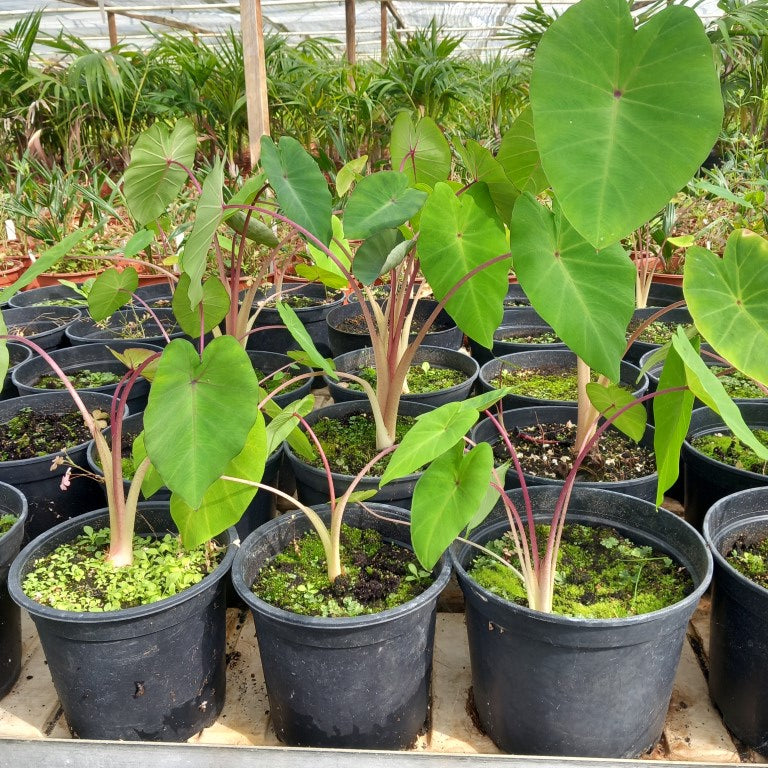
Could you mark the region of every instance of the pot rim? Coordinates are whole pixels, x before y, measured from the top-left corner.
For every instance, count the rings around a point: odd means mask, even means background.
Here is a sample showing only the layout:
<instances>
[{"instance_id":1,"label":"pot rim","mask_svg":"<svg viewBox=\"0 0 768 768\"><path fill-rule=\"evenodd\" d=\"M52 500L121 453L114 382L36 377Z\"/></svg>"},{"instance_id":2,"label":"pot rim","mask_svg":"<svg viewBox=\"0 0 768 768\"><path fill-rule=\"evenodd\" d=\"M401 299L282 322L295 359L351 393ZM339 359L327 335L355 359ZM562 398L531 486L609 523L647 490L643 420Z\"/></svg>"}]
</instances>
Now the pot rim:
<instances>
[{"instance_id":1,"label":"pot rim","mask_svg":"<svg viewBox=\"0 0 768 768\"><path fill-rule=\"evenodd\" d=\"M468 573L460 562L470 545L455 541L450 548L451 561L459 579L465 579L480 598L484 601L513 613L519 613L522 617L545 624L560 625L590 629L615 628L646 624L660 617L688 606L692 609L707 589L713 573L713 561L712 554L696 530L687 522L670 511L646 501L617 492L600 489L582 488L577 490L582 494L609 494L624 500L629 498L638 504L655 508L659 514L672 516L700 541L707 560L706 573L697 585L695 575L686 568L694 584L693 590L686 597L679 601L656 611L623 618L609 619L599 619L564 616L560 614L542 612L504 599L481 586ZM580 517L584 517L585 513L574 512L566 515L566 522L576 520ZM491 526L485 522L471 533L479 533ZM533 494L542 492L532 487L528 490ZM615 524L607 519L606 524ZM541 513L535 513L535 517L540 517Z\"/></svg>"},{"instance_id":2,"label":"pot rim","mask_svg":"<svg viewBox=\"0 0 768 768\"><path fill-rule=\"evenodd\" d=\"M405 603L376 613L353 617L333 617L311 616L287 611L264 601L252 592L245 582L241 567L251 545L266 531L291 524L298 519L306 520L310 531L314 530L304 512L297 508L271 520L251 533L240 545L234 559L231 576L235 589L250 609L255 610L270 620L285 625L294 625L298 623L306 627L343 632L387 623L393 619L417 610L440 594L450 579L452 568L447 552L442 555L433 572L437 571L434 580L426 590ZM404 520L411 519L408 511L394 505L376 502L367 502L367 506L381 512L400 517ZM329 504L311 506L311 508L322 513L331 509ZM411 545L397 542L412 550Z\"/></svg>"},{"instance_id":3,"label":"pot rim","mask_svg":"<svg viewBox=\"0 0 768 768\"><path fill-rule=\"evenodd\" d=\"M35 538L23 548L12 564L8 576L8 585L12 600L35 617L69 624L93 624L127 622L146 617L191 600L208 587L213 579L220 579L226 577L235 555L237 535L233 526L213 538L225 538L227 547L223 557L216 569L204 577L201 581L177 594L145 605L103 612L83 612L58 609L43 605L27 596L21 586L21 575L23 567L33 559L38 548L50 539L69 529L77 529L100 518L106 518L105 523L109 524L109 508L101 508L64 521ZM170 502L154 502L150 500L137 503L137 519L142 509L170 507ZM74 535L78 535L79 530L74 530Z\"/></svg>"}]
</instances>

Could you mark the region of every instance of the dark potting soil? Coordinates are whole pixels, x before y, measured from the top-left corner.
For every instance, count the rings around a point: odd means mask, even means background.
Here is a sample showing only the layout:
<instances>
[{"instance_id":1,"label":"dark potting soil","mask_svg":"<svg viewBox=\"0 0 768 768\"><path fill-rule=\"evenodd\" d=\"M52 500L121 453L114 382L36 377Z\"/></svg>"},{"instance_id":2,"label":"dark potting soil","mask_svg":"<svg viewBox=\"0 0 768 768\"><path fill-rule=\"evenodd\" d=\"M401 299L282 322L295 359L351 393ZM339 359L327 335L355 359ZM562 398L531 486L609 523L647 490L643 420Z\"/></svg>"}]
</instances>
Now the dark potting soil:
<instances>
[{"instance_id":1,"label":"dark potting soil","mask_svg":"<svg viewBox=\"0 0 768 768\"><path fill-rule=\"evenodd\" d=\"M432 366L426 362L419 365L415 365L410 367L406 377L406 381L409 393L418 394L424 394L454 387L464 382L468 377L462 372L454 369ZM372 367L366 367L353 373L376 387L376 369ZM361 391L362 387L355 382L344 382L350 389Z\"/></svg>"},{"instance_id":2,"label":"dark potting soil","mask_svg":"<svg viewBox=\"0 0 768 768\"><path fill-rule=\"evenodd\" d=\"M660 321L655 321L645 328L636 341L662 345L667 343L675 332L679 324ZM643 321L637 320L633 320L628 327L628 333L631 334L641 325ZM681 326L686 329L691 327L689 323Z\"/></svg>"},{"instance_id":3,"label":"dark potting soil","mask_svg":"<svg viewBox=\"0 0 768 768\"><path fill-rule=\"evenodd\" d=\"M749 447L731 433L724 431L698 437L691 440L691 445L706 456L734 467L763 475L768 474L768 462L762 459ZM764 445L768 446L768 430L758 430L753 431L758 440Z\"/></svg>"},{"instance_id":4,"label":"dark potting soil","mask_svg":"<svg viewBox=\"0 0 768 768\"><path fill-rule=\"evenodd\" d=\"M18 519L15 515L11 514L2 514L0 517L0 537L7 533L15 523Z\"/></svg>"},{"instance_id":5,"label":"dark potting soil","mask_svg":"<svg viewBox=\"0 0 768 768\"><path fill-rule=\"evenodd\" d=\"M732 549L726 556L728 563L743 575L761 587L768 589L768 537L762 536L756 539L746 537L742 533L734 543Z\"/></svg>"},{"instance_id":6,"label":"dark potting soil","mask_svg":"<svg viewBox=\"0 0 768 768\"><path fill-rule=\"evenodd\" d=\"M493 386L498 388L505 387L512 388L512 394L545 400L570 401L576 401L578 397L578 381L576 368L568 366L523 367L514 365L504 364L492 382ZM622 388L632 392L632 387L621 384ZM593 381L597 380L597 376L593 376Z\"/></svg>"},{"instance_id":7,"label":"dark potting soil","mask_svg":"<svg viewBox=\"0 0 768 768\"><path fill-rule=\"evenodd\" d=\"M338 329L344 332L354 334L368 334L368 328L362 312L360 314L345 318L338 324ZM432 325L428 333L440 332L446 330L451 327L449 323L438 319ZM418 318L414 318L411 327L411 335L418 333L421 329L422 325Z\"/></svg>"},{"instance_id":8,"label":"dark potting soil","mask_svg":"<svg viewBox=\"0 0 768 768\"><path fill-rule=\"evenodd\" d=\"M8 461L28 459L55 453L65 448L73 447L91 440L91 435L83 421L82 415L76 410L62 414L39 414L29 408L25 408L5 424L0 424L0 461ZM94 411L94 416L107 427L108 414L100 411Z\"/></svg>"},{"instance_id":9,"label":"dark potting soil","mask_svg":"<svg viewBox=\"0 0 768 768\"><path fill-rule=\"evenodd\" d=\"M373 417L368 414L360 413L337 419L321 417L312 427L322 446L332 471L355 476L379 452L376 448L376 429ZM416 420L412 417L401 416L397 418L395 443L399 443ZM369 472L367 476L380 476L386 467L391 455L387 455L376 463ZM322 459L318 455L309 463L319 468L323 468Z\"/></svg>"},{"instance_id":10,"label":"dark potting soil","mask_svg":"<svg viewBox=\"0 0 768 768\"><path fill-rule=\"evenodd\" d=\"M497 339L498 341L525 344L549 344L561 342L559 338L554 331L546 331L534 334L510 331Z\"/></svg>"},{"instance_id":11,"label":"dark potting soil","mask_svg":"<svg viewBox=\"0 0 768 768\"><path fill-rule=\"evenodd\" d=\"M343 292L337 291L320 297L289 293L281 297L281 301L295 309L321 306L335 302L343 297Z\"/></svg>"},{"instance_id":12,"label":"dark potting soil","mask_svg":"<svg viewBox=\"0 0 768 768\"><path fill-rule=\"evenodd\" d=\"M63 610L92 612L111 611L149 604L178 593L196 584L213 571L221 558L223 550L214 543L207 543L191 550L184 549L178 536L167 534L162 537L133 537L133 565L116 568L106 560L109 543L109 528L94 531L90 526L84 526L82 535L56 549L38 560L25 578L22 587L25 593L39 603Z\"/></svg>"},{"instance_id":13,"label":"dark potting soil","mask_svg":"<svg viewBox=\"0 0 768 768\"><path fill-rule=\"evenodd\" d=\"M575 456L573 450L576 434L576 425L570 422L564 424L538 424L520 428L515 427L508 435L525 473L551 479L564 480L572 468ZM609 427L599 440L598 449L586 457L577 475L577 480L584 482L607 482L633 479L648 476L657 470L653 452L637 444L617 430ZM506 444L500 439L493 443L494 456L499 464L510 459Z\"/></svg>"},{"instance_id":14,"label":"dark potting soil","mask_svg":"<svg viewBox=\"0 0 768 768\"><path fill-rule=\"evenodd\" d=\"M637 545L610 526L591 526L565 523L556 568L553 612L561 615L586 618L613 619L651 612L678 602L692 591L693 583L686 569L665 554L648 546ZM527 605L523 584L513 571L489 556L480 554L473 562L469 572L482 586L501 597L521 605ZM512 537L509 531L501 538L485 545L514 566L520 568ZM536 525L538 551L543 557L550 526Z\"/></svg>"},{"instance_id":15,"label":"dark potting soil","mask_svg":"<svg viewBox=\"0 0 768 768\"><path fill-rule=\"evenodd\" d=\"M425 590L432 582L432 575L421 568L412 551L400 545L382 539L378 531L358 529L343 525L341 535L341 557L344 573L331 582L328 577L324 550L316 533L311 531L296 540L292 546L270 561L259 573L252 587L253 592L262 599L282 609L304 615L340 617L348 617L374 613L403 604Z\"/></svg>"},{"instance_id":16,"label":"dark potting soil","mask_svg":"<svg viewBox=\"0 0 768 768\"><path fill-rule=\"evenodd\" d=\"M95 388L119 383L121 376L115 373L108 371L94 371L86 368L67 373L67 377L76 389ZM64 384L57 375L52 373L41 376L34 384L34 387L48 389L64 389Z\"/></svg>"},{"instance_id":17,"label":"dark potting soil","mask_svg":"<svg viewBox=\"0 0 768 768\"><path fill-rule=\"evenodd\" d=\"M96 327L102 330L109 331L115 338L128 339L140 339L161 336L160 325L168 334L177 332L179 328L173 320L168 318L159 318L159 323L148 313L137 314L136 317L119 325L110 324L109 319L95 323Z\"/></svg>"}]
</instances>

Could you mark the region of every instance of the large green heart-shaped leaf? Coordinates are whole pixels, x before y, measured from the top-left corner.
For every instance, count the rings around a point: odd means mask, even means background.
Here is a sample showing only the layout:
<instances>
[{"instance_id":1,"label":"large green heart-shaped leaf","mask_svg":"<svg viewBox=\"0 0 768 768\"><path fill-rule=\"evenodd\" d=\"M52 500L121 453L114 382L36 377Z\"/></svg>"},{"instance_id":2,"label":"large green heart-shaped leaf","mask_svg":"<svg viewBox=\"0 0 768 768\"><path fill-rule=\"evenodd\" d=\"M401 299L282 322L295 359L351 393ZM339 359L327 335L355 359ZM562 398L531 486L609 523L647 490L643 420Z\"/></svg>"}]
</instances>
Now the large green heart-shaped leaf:
<instances>
[{"instance_id":1,"label":"large green heart-shaped leaf","mask_svg":"<svg viewBox=\"0 0 768 768\"><path fill-rule=\"evenodd\" d=\"M431 571L443 553L474 517L488 490L493 464L493 453L490 443L481 443L465 454L463 441L459 441L455 446L433 461L416 484L413 495L411 518L411 539L415 553L424 568Z\"/></svg>"},{"instance_id":2,"label":"large green heart-shaped leaf","mask_svg":"<svg viewBox=\"0 0 768 768\"><path fill-rule=\"evenodd\" d=\"M656 13L635 32L627 0L581 0L553 22L542 38L535 57L530 86L536 140L544 171L570 223L598 249L623 238L653 216L693 176L717 138L722 124L723 106L710 43L694 9L675 5Z\"/></svg>"},{"instance_id":3,"label":"large green heart-shaped leaf","mask_svg":"<svg viewBox=\"0 0 768 768\"><path fill-rule=\"evenodd\" d=\"M408 176L397 171L383 171L365 177L355 186L344 213L344 228L347 236L353 239L364 239L380 230L398 227L419 211L427 197L427 193L410 187Z\"/></svg>"},{"instance_id":4,"label":"large green heart-shaped leaf","mask_svg":"<svg viewBox=\"0 0 768 768\"><path fill-rule=\"evenodd\" d=\"M468 140L465 146L457 145L457 150L461 157L467 173L474 183L481 182L486 184L499 214L503 221L508 221L519 193L502 166L489 150L473 140Z\"/></svg>"},{"instance_id":5,"label":"large green heart-shaped leaf","mask_svg":"<svg viewBox=\"0 0 768 768\"><path fill-rule=\"evenodd\" d=\"M148 229L142 229L133 234L123 248L123 254L128 258L132 258L151 245L155 240L155 233Z\"/></svg>"},{"instance_id":6,"label":"large green heart-shaped leaf","mask_svg":"<svg viewBox=\"0 0 768 768\"><path fill-rule=\"evenodd\" d=\"M183 166L190 169L194 161L197 141L193 124L188 119L180 119L171 131L162 123L156 123L141 135L134 146L129 164L124 176L124 193L129 210L141 226L155 219L165 212L168 206L178 195L189 176Z\"/></svg>"},{"instance_id":7,"label":"large green heart-shaped leaf","mask_svg":"<svg viewBox=\"0 0 768 768\"><path fill-rule=\"evenodd\" d=\"M542 205L529 193L524 193L516 204L510 227L510 238L514 270L532 305L568 347L590 366L613 381L618 381L620 363L626 344L626 330L634 310L635 268L620 246L614 245L598 251L588 243L571 227L558 210L552 211Z\"/></svg>"},{"instance_id":8,"label":"large green heart-shaped leaf","mask_svg":"<svg viewBox=\"0 0 768 768\"><path fill-rule=\"evenodd\" d=\"M191 232L184 246L181 264L183 272L191 278L186 291L193 309L203 300L202 278L206 267L208 254L212 246L214 236L223 216L223 194L224 172L223 162L218 158L202 185L202 192L196 206L194 222Z\"/></svg>"},{"instance_id":9,"label":"large green heart-shaped leaf","mask_svg":"<svg viewBox=\"0 0 768 768\"><path fill-rule=\"evenodd\" d=\"M697 328L718 353L744 373L764 383L768 383L768 241L750 231L738 230L729 237L722 259L701 247L692 247L687 251L683 285L688 307Z\"/></svg>"},{"instance_id":10,"label":"large green heart-shaped leaf","mask_svg":"<svg viewBox=\"0 0 768 768\"><path fill-rule=\"evenodd\" d=\"M287 217L316 237L324 245L328 245L332 237L331 217L332 213L332 197L325 178L314 160L304 149L298 141L290 137L282 137L277 146L267 135L261 138L261 162L283 212Z\"/></svg>"},{"instance_id":11,"label":"large green heart-shaped leaf","mask_svg":"<svg viewBox=\"0 0 768 768\"><path fill-rule=\"evenodd\" d=\"M402 262L413 244L413 240L406 240L400 231L396 229L387 229L378 232L367 239L359 247L354 257L353 264L353 273L358 280L364 284L370 285L380 276L393 269Z\"/></svg>"},{"instance_id":12,"label":"large green heart-shaped leaf","mask_svg":"<svg viewBox=\"0 0 768 768\"><path fill-rule=\"evenodd\" d=\"M182 330L192 338L198 338L201 334L201 327L200 310L203 314L202 332L206 334L210 331L224 319L230 307L230 293L217 277L210 277L202 285L202 298L200 303L193 308L189 299L190 276L183 272L180 278L172 299L172 308L177 321Z\"/></svg>"},{"instance_id":13,"label":"large green heart-shaped leaf","mask_svg":"<svg viewBox=\"0 0 768 768\"><path fill-rule=\"evenodd\" d=\"M152 386L144 418L146 452L168 488L180 495L190 507L199 506L207 489L223 472L229 462L242 451L247 437L258 415L258 381L249 357L236 339L230 336L220 336L207 345L201 360L191 343L182 339L173 340L163 351Z\"/></svg>"},{"instance_id":14,"label":"large green heart-shaped leaf","mask_svg":"<svg viewBox=\"0 0 768 768\"><path fill-rule=\"evenodd\" d=\"M508 253L507 238L503 227L496 216L495 208L485 185L479 183L460 196L455 195L449 185L440 182L435 188L422 210L418 252L423 273L438 300L442 300L451 288L468 273L493 258ZM503 300L507 290L507 276L511 259L505 259L481 270L460 287L446 304L447 311L466 334L489 349L493 343L493 333L500 324L503 316Z\"/></svg>"},{"instance_id":15,"label":"large green heart-shaped leaf","mask_svg":"<svg viewBox=\"0 0 768 768\"><path fill-rule=\"evenodd\" d=\"M194 508L189 505L177 494L171 494L170 507L171 515L177 526L185 547L192 548L200 545L238 522L259 489L249 485L219 478L206 491L200 505ZM221 475L229 477L237 477L253 482L261 482L267 456L265 423L262 415L257 412L257 417L248 435L243 449L225 468Z\"/></svg>"},{"instance_id":16,"label":"large green heart-shaped leaf","mask_svg":"<svg viewBox=\"0 0 768 768\"><path fill-rule=\"evenodd\" d=\"M121 271L111 268L97 276L88 294L88 308L93 319L97 321L103 320L111 315L121 307L132 300L132 295L138 287L138 274L135 268L128 267Z\"/></svg>"},{"instance_id":17,"label":"large green heart-shaped leaf","mask_svg":"<svg viewBox=\"0 0 768 768\"><path fill-rule=\"evenodd\" d=\"M404 172L412 185L424 184L431 188L438 182L444 181L448 178L451 167L451 153L449 144L435 122L429 117L422 117L415 126L407 112L401 112L394 121L391 134L390 151L392 169Z\"/></svg>"},{"instance_id":18,"label":"large green heart-shaped leaf","mask_svg":"<svg viewBox=\"0 0 768 768\"><path fill-rule=\"evenodd\" d=\"M350 245L345 236L344 225L339 217L333 215L332 222L333 239L328 248L338 261L333 260L326 252L308 242L307 250L315 266L323 273L329 273L336 276L339 280L343 280L343 286L347 285L347 279L337 261L346 268L350 269Z\"/></svg>"},{"instance_id":19,"label":"large green heart-shaped leaf","mask_svg":"<svg viewBox=\"0 0 768 768\"><path fill-rule=\"evenodd\" d=\"M521 112L503 138L497 156L497 160L503 168L507 176L520 191L526 191L536 195L546 189L549 185L541 166L541 162L534 134L532 109L528 106Z\"/></svg>"}]
</instances>

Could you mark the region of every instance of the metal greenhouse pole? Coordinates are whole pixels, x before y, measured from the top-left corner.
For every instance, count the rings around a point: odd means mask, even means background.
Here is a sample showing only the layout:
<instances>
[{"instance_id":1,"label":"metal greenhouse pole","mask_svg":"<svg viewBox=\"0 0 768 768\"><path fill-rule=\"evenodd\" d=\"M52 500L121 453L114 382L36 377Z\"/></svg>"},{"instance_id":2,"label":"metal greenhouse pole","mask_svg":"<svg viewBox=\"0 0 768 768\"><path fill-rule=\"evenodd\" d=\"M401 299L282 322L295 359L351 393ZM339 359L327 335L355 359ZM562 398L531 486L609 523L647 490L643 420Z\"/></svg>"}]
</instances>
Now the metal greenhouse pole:
<instances>
[{"instance_id":1,"label":"metal greenhouse pole","mask_svg":"<svg viewBox=\"0 0 768 768\"><path fill-rule=\"evenodd\" d=\"M267 81L265 57L261 0L240 0L240 7L244 62L250 158L251 168L255 167L260 157L260 140L262 135L269 135L269 111L267 95Z\"/></svg>"}]
</instances>

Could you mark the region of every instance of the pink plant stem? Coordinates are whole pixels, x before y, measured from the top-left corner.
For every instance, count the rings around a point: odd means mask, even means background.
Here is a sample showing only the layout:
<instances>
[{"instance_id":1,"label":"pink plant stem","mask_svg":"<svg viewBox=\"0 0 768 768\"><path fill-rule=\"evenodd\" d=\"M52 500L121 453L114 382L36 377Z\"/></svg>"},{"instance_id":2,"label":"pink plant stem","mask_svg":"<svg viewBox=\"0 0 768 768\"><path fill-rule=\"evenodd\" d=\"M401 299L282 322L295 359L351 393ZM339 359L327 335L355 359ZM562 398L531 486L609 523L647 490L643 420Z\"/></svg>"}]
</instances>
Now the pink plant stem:
<instances>
[{"instance_id":1,"label":"pink plant stem","mask_svg":"<svg viewBox=\"0 0 768 768\"><path fill-rule=\"evenodd\" d=\"M156 314L146 301L145 301L135 293L131 295L150 315L158 327L162 336L165 338L166 343L170 343L170 337L166 330L159 319Z\"/></svg>"},{"instance_id":2,"label":"pink plant stem","mask_svg":"<svg viewBox=\"0 0 768 768\"><path fill-rule=\"evenodd\" d=\"M190 168L178 161L174 159L170 159L166 161L168 166L175 165L179 167L184 170L187 174L190 180L198 193L202 193L202 186L193 173Z\"/></svg>"},{"instance_id":3,"label":"pink plant stem","mask_svg":"<svg viewBox=\"0 0 768 768\"><path fill-rule=\"evenodd\" d=\"M309 373L298 374L287 381L280 384L259 403L259 409L262 409L264 405L282 391L299 381L314 378L321 374L321 371L314 371ZM273 372L277 373L278 371Z\"/></svg>"},{"instance_id":4,"label":"pink plant stem","mask_svg":"<svg viewBox=\"0 0 768 768\"><path fill-rule=\"evenodd\" d=\"M324 467L329 488L329 497L331 508L335 507L336 503L336 498L332 475L328 460L326 455L319 440L309 424L301 414L294 413L311 438L317 449Z\"/></svg>"},{"instance_id":5,"label":"pink plant stem","mask_svg":"<svg viewBox=\"0 0 768 768\"><path fill-rule=\"evenodd\" d=\"M684 299L665 307L660 308L658 311L643 321L628 338L625 353L629 350L631 346L650 325L669 312L675 309L683 307L687 304Z\"/></svg>"}]
</instances>

